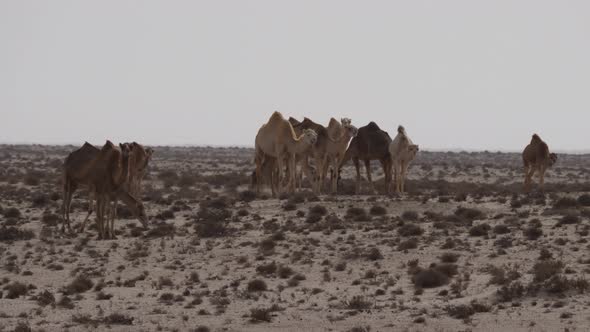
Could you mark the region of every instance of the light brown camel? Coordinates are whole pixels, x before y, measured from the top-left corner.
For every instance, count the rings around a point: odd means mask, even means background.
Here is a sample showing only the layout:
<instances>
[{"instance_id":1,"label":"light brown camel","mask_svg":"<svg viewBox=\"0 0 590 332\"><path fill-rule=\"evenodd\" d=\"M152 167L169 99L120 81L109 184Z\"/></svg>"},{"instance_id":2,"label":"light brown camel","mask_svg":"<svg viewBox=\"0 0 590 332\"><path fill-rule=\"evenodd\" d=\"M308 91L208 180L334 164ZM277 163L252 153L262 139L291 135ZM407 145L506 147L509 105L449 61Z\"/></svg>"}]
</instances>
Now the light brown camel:
<instances>
[{"instance_id":1,"label":"light brown camel","mask_svg":"<svg viewBox=\"0 0 590 332\"><path fill-rule=\"evenodd\" d=\"M120 148L115 147L112 142L107 141L94 159L90 162L82 166L81 174L86 174L87 183L94 193L96 201L97 221L100 239L114 238L114 222L116 214L116 202L119 198L129 207L132 212L140 221L144 227L147 227L147 218L143 204L129 193L125 187L129 171L129 156L131 148L126 144L120 144ZM106 221L105 226L105 214L108 214ZM114 207L109 206L112 202ZM82 229L86 226L83 224Z\"/></svg>"},{"instance_id":2,"label":"light brown camel","mask_svg":"<svg viewBox=\"0 0 590 332\"><path fill-rule=\"evenodd\" d=\"M409 165L416 155L419 150L419 146L414 144L407 134L403 126L398 126L398 133L390 145L389 150L392 160L393 173L394 173L393 183L395 186L395 192L402 193L405 191L405 179Z\"/></svg>"},{"instance_id":3,"label":"light brown camel","mask_svg":"<svg viewBox=\"0 0 590 332\"><path fill-rule=\"evenodd\" d=\"M321 184L323 184L323 179L327 178L328 167L332 164L331 181L331 193L337 193L338 168L345 154L348 145L351 139L357 135L358 129L351 124L351 120L347 118L341 119L341 123L333 123L336 122L333 118L330 121L328 128L328 132L329 138L326 147L325 156L322 165Z\"/></svg>"},{"instance_id":4,"label":"light brown camel","mask_svg":"<svg viewBox=\"0 0 590 332\"><path fill-rule=\"evenodd\" d=\"M289 166L288 183L289 190L294 190L295 172L295 159L297 154L302 154L312 146L317 140L317 134L312 130L306 130L299 136L296 135L294 130L290 123L278 112L274 112L267 123L262 126L257 133L255 141L256 151L255 157L256 165L256 177L257 183L256 188L256 192L260 194L262 174L262 165L267 157L275 158L278 170L277 181L279 192L283 192L282 175L283 165L286 159Z\"/></svg>"},{"instance_id":5,"label":"light brown camel","mask_svg":"<svg viewBox=\"0 0 590 332\"><path fill-rule=\"evenodd\" d=\"M309 118L305 117L303 121L294 126L294 130L298 134L304 130L308 130L310 129L317 133L318 138L315 144L305 153L301 155L300 161L302 165L302 169L306 175L311 181L314 192L319 194L322 190L325 179L325 172L322 171L327 167L327 149L330 139L327 129L323 126L310 120ZM312 174L309 162L309 158L313 159L317 171L314 177Z\"/></svg>"},{"instance_id":6,"label":"light brown camel","mask_svg":"<svg viewBox=\"0 0 590 332\"><path fill-rule=\"evenodd\" d=\"M524 189L526 192L530 191L534 174L538 171L539 177L539 185L542 191L544 188L544 179L546 170L557 162L557 155L554 153L550 153L548 145L536 134L534 134L529 145L527 145L522 154L523 162L525 170L525 174Z\"/></svg>"},{"instance_id":7,"label":"light brown camel","mask_svg":"<svg viewBox=\"0 0 590 332\"><path fill-rule=\"evenodd\" d=\"M357 135L352 139L343 159L340 164L338 174L342 167L352 158L356 169L357 176L356 183L356 193L359 194L361 189L360 160L364 161L371 192L376 193L371 175L370 161L375 159L379 160L383 169L385 176L386 189L389 193L389 184L391 180L391 156L389 150L389 146L392 141L388 133L380 129L376 123L370 122L369 124L358 129Z\"/></svg>"},{"instance_id":8,"label":"light brown camel","mask_svg":"<svg viewBox=\"0 0 590 332\"><path fill-rule=\"evenodd\" d=\"M127 143L131 148L131 153L129 157L129 175L127 183L130 193L135 197L141 200L141 183L144 177L147 173L148 164L152 157L153 153L153 148L146 148L140 144L136 142L131 143Z\"/></svg>"}]
</instances>

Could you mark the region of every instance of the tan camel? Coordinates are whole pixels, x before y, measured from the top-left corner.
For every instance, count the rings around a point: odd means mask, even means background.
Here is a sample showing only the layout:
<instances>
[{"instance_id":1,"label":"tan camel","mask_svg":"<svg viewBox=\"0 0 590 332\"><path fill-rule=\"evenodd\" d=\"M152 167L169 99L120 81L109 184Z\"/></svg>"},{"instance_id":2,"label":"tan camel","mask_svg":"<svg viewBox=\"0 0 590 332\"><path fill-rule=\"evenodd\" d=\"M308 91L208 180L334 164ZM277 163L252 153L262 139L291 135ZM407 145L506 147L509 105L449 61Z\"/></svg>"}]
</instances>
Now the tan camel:
<instances>
[{"instance_id":1,"label":"tan camel","mask_svg":"<svg viewBox=\"0 0 590 332\"><path fill-rule=\"evenodd\" d=\"M554 153L550 153L548 145L536 134L534 134L529 145L527 145L522 154L525 172L524 190L528 192L531 188L533 177L537 171L539 175L539 185L542 191L544 188L544 179L546 170L557 162L557 155Z\"/></svg>"},{"instance_id":2,"label":"tan camel","mask_svg":"<svg viewBox=\"0 0 590 332\"><path fill-rule=\"evenodd\" d=\"M352 139L343 159L340 164L338 170L339 174L341 169L351 158L353 160L357 175L356 184L356 193L359 194L361 189L360 160L364 160L368 180L371 192L376 193L371 175L370 161L375 159L379 160L383 169L387 191L389 192L389 184L391 180L391 157L389 151L389 146L392 141L388 133L380 129L376 123L370 122L369 124L358 129L357 135Z\"/></svg>"},{"instance_id":3,"label":"tan camel","mask_svg":"<svg viewBox=\"0 0 590 332\"><path fill-rule=\"evenodd\" d=\"M256 189L257 193L260 193L262 176L262 165L267 157L275 158L278 170L277 181L279 192L283 192L282 175L283 166L286 158L289 169L287 176L288 180L288 186L290 190L294 190L295 172L295 159L297 154L301 154L308 150L317 140L317 134L312 130L306 130L299 136L297 136L291 124L278 112L274 112L267 123L262 126L257 133L255 141L256 151L255 157L256 165L256 178L257 182Z\"/></svg>"},{"instance_id":4,"label":"tan camel","mask_svg":"<svg viewBox=\"0 0 590 332\"><path fill-rule=\"evenodd\" d=\"M331 193L337 193L338 167L343 159L349 143L351 139L357 135L358 129L351 124L351 120L347 118L342 118L341 123L335 124L332 117L329 124L328 129L329 138L326 147L325 156L322 165L320 180L321 185L327 176L328 168L331 162L332 167L331 180Z\"/></svg>"},{"instance_id":5,"label":"tan camel","mask_svg":"<svg viewBox=\"0 0 590 332\"><path fill-rule=\"evenodd\" d=\"M148 164L152 157L153 153L153 149L149 148L145 148L140 144L136 142L128 143L131 148L131 153L129 157L129 175L127 183L130 192L134 197L141 198L141 183L144 177L147 173Z\"/></svg>"},{"instance_id":6,"label":"tan camel","mask_svg":"<svg viewBox=\"0 0 590 332\"><path fill-rule=\"evenodd\" d=\"M394 176L393 183L395 186L395 192L402 193L405 191L405 181L409 165L416 155L419 150L419 146L414 144L407 134L403 126L399 126L397 135L391 143L389 147L389 151L391 155Z\"/></svg>"},{"instance_id":7,"label":"tan camel","mask_svg":"<svg viewBox=\"0 0 590 332\"><path fill-rule=\"evenodd\" d=\"M94 159L90 162L82 166L81 174L86 174L86 181L93 192L96 200L97 221L100 239L114 238L114 222L116 215L116 202L119 198L129 207L131 211L140 221L144 227L147 227L147 218L144 207L141 201L130 195L125 186L129 173L129 155L131 152L131 147L127 144L120 144L120 148L115 147L112 142L107 141ZM83 223L82 231L86 225ZM108 215L105 221L105 214L109 214ZM113 203L112 207L109 205Z\"/></svg>"}]
</instances>

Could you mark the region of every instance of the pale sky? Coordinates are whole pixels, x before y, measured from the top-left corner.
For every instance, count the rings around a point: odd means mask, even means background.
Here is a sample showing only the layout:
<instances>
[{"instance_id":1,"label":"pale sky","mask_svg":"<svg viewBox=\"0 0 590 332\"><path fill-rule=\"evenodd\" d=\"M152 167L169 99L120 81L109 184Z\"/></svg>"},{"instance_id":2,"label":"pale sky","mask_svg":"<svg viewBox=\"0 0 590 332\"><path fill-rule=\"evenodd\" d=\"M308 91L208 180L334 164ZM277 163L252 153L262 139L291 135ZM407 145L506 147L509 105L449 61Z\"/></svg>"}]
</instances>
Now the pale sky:
<instances>
[{"instance_id":1,"label":"pale sky","mask_svg":"<svg viewBox=\"0 0 590 332\"><path fill-rule=\"evenodd\" d=\"M147 144L239 145L253 146L256 132L275 110L301 119L304 115L326 126L330 117L349 117L358 128L373 120L393 136L399 123L404 125L411 138L424 149L522 150L535 131L555 150L590 150L590 1L489 0L439 1L343 1L302 0L234 1L124 1L0 0L0 142L25 142L53 144L133 140Z\"/></svg>"}]
</instances>

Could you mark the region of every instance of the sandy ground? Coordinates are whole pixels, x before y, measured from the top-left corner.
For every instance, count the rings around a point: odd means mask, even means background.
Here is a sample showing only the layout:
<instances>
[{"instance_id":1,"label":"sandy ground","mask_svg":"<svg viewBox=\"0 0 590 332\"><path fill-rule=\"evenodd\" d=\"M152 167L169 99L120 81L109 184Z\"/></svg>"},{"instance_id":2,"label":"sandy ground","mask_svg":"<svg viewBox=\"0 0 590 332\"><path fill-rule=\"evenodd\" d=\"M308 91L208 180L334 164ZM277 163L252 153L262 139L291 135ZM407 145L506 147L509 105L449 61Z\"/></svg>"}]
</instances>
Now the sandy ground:
<instances>
[{"instance_id":1,"label":"sandy ground","mask_svg":"<svg viewBox=\"0 0 590 332\"><path fill-rule=\"evenodd\" d=\"M182 148L156 147L142 198L151 219L148 231L122 209L115 240L98 241L93 226L84 233L62 234L56 227L61 203L60 166L66 155L76 147L22 146L0 146L0 331L83 331L87 330L144 331L590 331L590 286L586 280L590 265L588 240L590 212L589 156L560 155L558 164L548 173L546 193L521 194L522 170L518 154L496 153L443 153L421 152L411 169L407 195L352 195L354 171L350 165L344 170L340 195L315 195L308 190L278 199L252 197L249 187L253 150L233 148ZM85 217L86 193L79 189L72 214L77 226ZM374 162L374 178L383 176Z\"/></svg>"}]
</instances>

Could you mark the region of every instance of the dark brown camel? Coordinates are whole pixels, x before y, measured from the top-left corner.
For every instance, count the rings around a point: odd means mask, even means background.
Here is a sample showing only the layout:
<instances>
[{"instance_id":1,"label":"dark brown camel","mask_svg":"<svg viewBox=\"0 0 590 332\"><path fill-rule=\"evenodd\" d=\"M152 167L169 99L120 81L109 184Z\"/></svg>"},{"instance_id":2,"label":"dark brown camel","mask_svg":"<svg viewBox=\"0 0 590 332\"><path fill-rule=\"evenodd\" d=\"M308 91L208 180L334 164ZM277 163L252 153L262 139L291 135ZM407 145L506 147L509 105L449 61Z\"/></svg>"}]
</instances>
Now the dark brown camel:
<instances>
[{"instance_id":1,"label":"dark brown camel","mask_svg":"<svg viewBox=\"0 0 590 332\"><path fill-rule=\"evenodd\" d=\"M534 134L529 145L527 145L522 154L525 171L524 191L529 191L531 187L533 177L537 171L539 175L539 186L542 191L544 188L544 179L546 170L557 162L557 155L554 153L550 153L548 145L536 134Z\"/></svg>"},{"instance_id":2,"label":"dark brown camel","mask_svg":"<svg viewBox=\"0 0 590 332\"><path fill-rule=\"evenodd\" d=\"M324 169L328 161L327 158L327 147L330 139L327 128L317 123L304 116L304 120L300 122L293 118L289 118L289 122L292 124L295 131L298 135L306 129L311 129L315 131L317 135L317 141L306 154L297 159L302 162L302 168L306 176L311 180L314 192L318 193L322 191L324 182L324 176L322 176L323 172L318 171ZM313 158L317 172L312 172L312 168L309 164L309 157Z\"/></svg>"},{"instance_id":3,"label":"dark brown camel","mask_svg":"<svg viewBox=\"0 0 590 332\"><path fill-rule=\"evenodd\" d=\"M115 147L112 142L107 141L98 154L91 162L84 166L82 171L87 175L88 183L94 192L96 201L97 219L100 239L114 238L114 223L116 211L115 208L108 208L111 203L116 207L116 202L119 198L125 203L138 218L144 227L147 227L147 218L143 204L128 192L125 185L129 174L129 155L132 153L131 148L128 144L120 144L120 148ZM106 219L106 229L105 226L105 213L111 214Z\"/></svg>"},{"instance_id":4,"label":"dark brown camel","mask_svg":"<svg viewBox=\"0 0 590 332\"><path fill-rule=\"evenodd\" d=\"M382 166L385 176L385 181L388 194L390 188L392 165L389 147L392 140L388 133L380 129L376 123L370 122L369 124L358 129L357 135L352 139L348 148L340 165L340 169L352 158L357 173L356 186L356 193L359 194L361 189L360 160L364 161L365 166L370 187L372 193L376 193L371 175L370 160L379 160Z\"/></svg>"}]
</instances>

